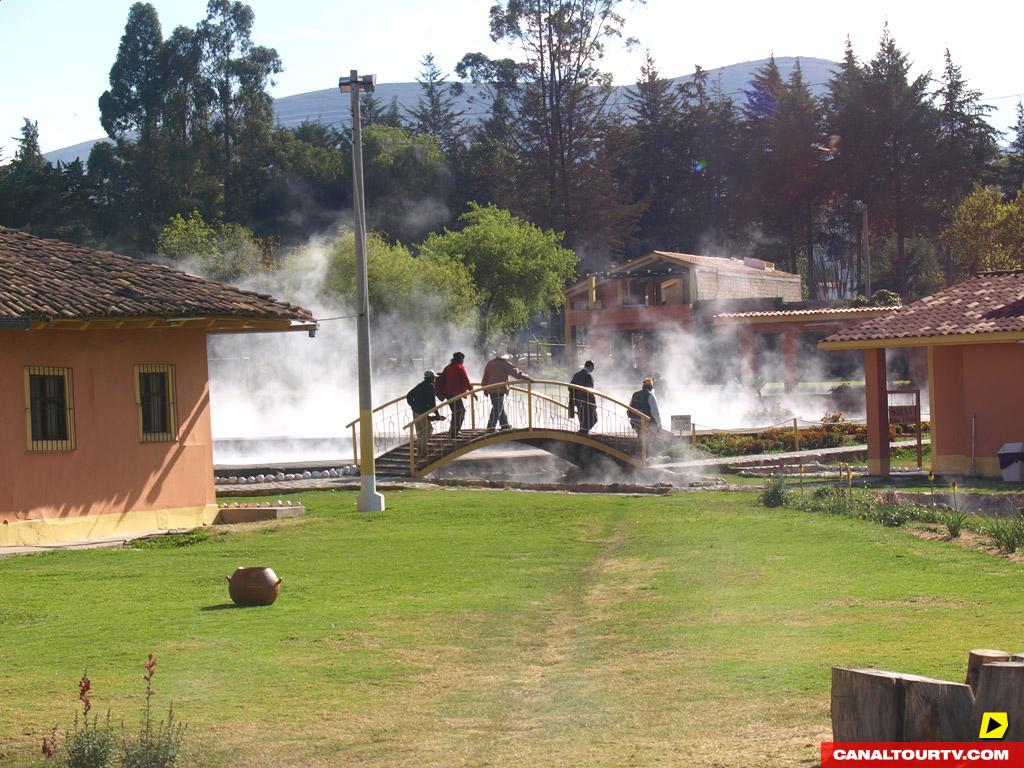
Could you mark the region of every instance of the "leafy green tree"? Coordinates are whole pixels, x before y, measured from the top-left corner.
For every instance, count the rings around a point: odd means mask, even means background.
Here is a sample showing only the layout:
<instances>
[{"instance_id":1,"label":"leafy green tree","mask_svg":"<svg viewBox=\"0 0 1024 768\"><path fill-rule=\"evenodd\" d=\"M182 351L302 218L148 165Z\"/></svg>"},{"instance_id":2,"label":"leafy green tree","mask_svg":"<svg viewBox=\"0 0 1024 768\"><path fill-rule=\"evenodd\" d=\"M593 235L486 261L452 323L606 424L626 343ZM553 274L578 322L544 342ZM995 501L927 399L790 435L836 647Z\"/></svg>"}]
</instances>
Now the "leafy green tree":
<instances>
[{"instance_id":1,"label":"leafy green tree","mask_svg":"<svg viewBox=\"0 0 1024 768\"><path fill-rule=\"evenodd\" d=\"M246 228L240 224L222 222L208 223L198 211L193 211L187 219L177 214L165 225L158 239L157 250L158 255L172 262L186 266L193 262L203 275L218 281L231 282L256 274L263 268L267 260L265 246Z\"/></svg>"},{"instance_id":2,"label":"leafy green tree","mask_svg":"<svg viewBox=\"0 0 1024 768\"><path fill-rule=\"evenodd\" d=\"M686 144L681 123L679 94L670 81L660 76L652 55L648 50L640 77L632 88L627 89L625 99L634 116L632 123L612 128L609 143L621 140L622 148L612 148L610 154L620 158L617 176L628 189L631 201L643 203L644 207L631 242L631 249L639 254L658 249L676 250L683 247L679 231L682 182L685 172L682 157Z\"/></svg>"},{"instance_id":3,"label":"leafy green tree","mask_svg":"<svg viewBox=\"0 0 1024 768\"><path fill-rule=\"evenodd\" d=\"M462 322L476 304L476 291L468 268L458 260L443 254L425 254L415 257L401 244L389 244L379 233L370 232L366 239L368 294L372 310L371 320L378 326L397 320L425 338L442 322ZM328 266L324 283L324 298L354 303L356 293L354 233L346 231L328 245Z\"/></svg>"},{"instance_id":4,"label":"leafy green tree","mask_svg":"<svg viewBox=\"0 0 1024 768\"><path fill-rule=\"evenodd\" d=\"M1016 121L1011 129L1014 134L1014 138L1009 147L1007 154L1007 171L1010 189L1014 191L1024 188L1024 105L1019 101L1016 107Z\"/></svg>"},{"instance_id":5,"label":"leafy green tree","mask_svg":"<svg viewBox=\"0 0 1024 768\"><path fill-rule=\"evenodd\" d=\"M118 154L131 170L123 179L130 182L131 188L125 198L126 206L119 211L126 228L137 245L146 247L152 240L157 222L165 218L169 203L167 172L161 165L161 133L164 105L163 36L156 9L149 3L137 2L131 6L116 58L109 74L110 88L99 97L101 124L109 137L117 143Z\"/></svg>"},{"instance_id":6,"label":"leafy green tree","mask_svg":"<svg viewBox=\"0 0 1024 768\"><path fill-rule=\"evenodd\" d=\"M1019 192L1013 201L1003 202L1001 190L996 186L984 187L976 184L972 192L965 197L954 213L950 224L944 231L942 236L955 258L956 276L962 278L980 271L1024 268L1024 191Z\"/></svg>"},{"instance_id":7,"label":"leafy green tree","mask_svg":"<svg viewBox=\"0 0 1024 768\"><path fill-rule=\"evenodd\" d=\"M213 130L217 137L218 151L209 158L223 185L224 212L229 218L246 221L254 200L268 179L264 161L270 141L273 122L272 100L266 89L273 76L283 70L275 49L255 45L250 37L255 16L251 8L243 3L229 0L208 0L206 19L199 23L196 32L202 51L201 72L215 95L212 102Z\"/></svg>"},{"instance_id":8,"label":"leafy green tree","mask_svg":"<svg viewBox=\"0 0 1024 768\"><path fill-rule=\"evenodd\" d=\"M518 141L518 124L516 108L521 70L518 64L510 59L491 59L479 52L466 54L456 67L457 76L472 82L476 88L467 101L473 106L485 110L484 117L468 128L468 145L459 156L455 169L457 180L455 191L462 197L456 201L457 209L463 209L471 201L496 204L505 208L513 208L519 202L519 177L525 160Z\"/></svg>"},{"instance_id":9,"label":"leafy green tree","mask_svg":"<svg viewBox=\"0 0 1024 768\"><path fill-rule=\"evenodd\" d=\"M436 227L449 220L448 202L452 178L449 164L435 137L430 135L414 135L402 129L378 125L363 130L364 184L368 222L371 228L381 231L394 240L410 242L420 240Z\"/></svg>"},{"instance_id":10,"label":"leafy green tree","mask_svg":"<svg viewBox=\"0 0 1024 768\"><path fill-rule=\"evenodd\" d=\"M821 176L821 106L804 81L798 59L787 82L783 82L774 61L770 60L755 77L744 111L744 133L751 156L752 173L744 194L747 210L765 234L779 241L784 262L791 273L801 272L805 278L810 298L818 298L819 279L815 248L817 237L817 222L823 196Z\"/></svg>"},{"instance_id":11,"label":"leafy green tree","mask_svg":"<svg viewBox=\"0 0 1024 768\"><path fill-rule=\"evenodd\" d=\"M43 157L40 150L38 123L25 118L23 124L12 161L8 164L0 167L0 224L10 227L23 228L40 233L46 233L46 226L51 218L55 200L54 169Z\"/></svg>"},{"instance_id":12,"label":"leafy green tree","mask_svg":"<svg viewBox=\"0 0 1024 768\"><path fill-rule=\"evenodd\" d=\"M625 21L618 11L622 0L510 0L495 3L490 10L491 38L515 46L522 56L516 106L518 141L524 162L517 180L521 198L516 207L532 220L566 233L567 242L585 251L596 266L602 266L631 232L640 211L630 210L624 194L616 188L601 146L607 129L606 104L611 91L611 76L598 68L608 42L621 37Z\"/></svg>"},{"instance_id":13,"label":"leafy green tree","mask_svg":"<svg viewBox=\"0 0 1024 768\"><path fill-rule=\"evenodd\" d=\"M739 204L741 185L746 182L748 157L742 150L743 140L738 111L732 100L722 92L720 82L711 82L706 71L698 67L692 80L681 85L681 121L685 151L681 217L685 228L682 237L685 250L702 252L708 249L729 250L734 240L739 239L742 223ZM742 243L749 242L744 235Z\"/></svg>"},{"instance_id":14,"label":"leafy green tree","mask_svg":"<svg viewBox=\"0 0 1024 768\"><path fill-rule=\"evenodd\" d=\"M397 96L393 96L389 102L385 103L370 92L362 94L360 108L362 126L380 125L401 128L403 124L398 105Z\"/></svg>"},{"instance_id":15,"label":"leafy green tree","mask_svg":"<svg viewBox=\"0 0 1024 768\"><path fill-rule=\"evenodd\" d=\"M477 342L482 349L494 333L511 334L523 328L532 317L562 303L562 287L574 275L577 259L574 253L561 245L562 235L550 230L545 231L496 207L472 205L460 218L462 229L432 235L420 246L420 257L449 259L461 263L469 270L478 293Z\"/></svg>"},{"instance_id":16,"label":"leafy green tree","mask_svg":"<svg viewBox=\"0 0 1024 768\"><path fill-rule=\"evenodd\" d=\"M875 233L892 233L895 245L892 269L893 288L901 295L908 296L908 279L915 266L906 247L907 239L923 232L935 217L931 180L935 174L938 140L937 118L928 93L930 74L911 77L909 57L897 47L886 26L874 58L863 67L855 60L848 42L846 56L830 85L829 106L829 133L838 137L834 161L830 163L833 188L849 200L859 199L867 203L872 212L871 221Z\"/></svg>"}]
</instances>

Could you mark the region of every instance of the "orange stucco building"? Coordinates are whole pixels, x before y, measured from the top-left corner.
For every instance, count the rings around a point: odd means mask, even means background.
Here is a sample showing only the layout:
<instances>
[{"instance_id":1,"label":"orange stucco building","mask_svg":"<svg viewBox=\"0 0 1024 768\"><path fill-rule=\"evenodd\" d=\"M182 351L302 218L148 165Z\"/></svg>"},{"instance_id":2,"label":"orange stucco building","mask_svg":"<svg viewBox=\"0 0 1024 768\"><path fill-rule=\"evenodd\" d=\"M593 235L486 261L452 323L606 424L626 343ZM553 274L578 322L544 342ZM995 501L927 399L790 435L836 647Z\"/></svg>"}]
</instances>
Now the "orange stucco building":
<instances>
[{"instance_id":1,"label":"orange stucco building","mask_svg":"<svg viewBox=\"0 0 1024 768\"><path fill-rule=\"evenodd\" d=\"M217 513L214 492L206 342L208 333L315 329L315 321L307 310L160 266L0 228L0 464L0 547L92 538L144 530L192 527L212 522Z\"/></svg>"},{"instance_id":2,"label":"orange stucco building","mask_svg":"<svg viewBox=\"0 0 1024 768\"><path fill-rule=\"evenodd\" d=\"M860 349L864 351L870 475L888 476L890 468L889 439L890 406L886 370L886 350L900 348L924 348L927 354L928 386L931 426L932 468L936 473L1001 477L997 452L1004 443L1024 441L1024 270L983 273L883 316L865 322L828 337L819 345L825 349Z\"/></svg>"}]
</instances>

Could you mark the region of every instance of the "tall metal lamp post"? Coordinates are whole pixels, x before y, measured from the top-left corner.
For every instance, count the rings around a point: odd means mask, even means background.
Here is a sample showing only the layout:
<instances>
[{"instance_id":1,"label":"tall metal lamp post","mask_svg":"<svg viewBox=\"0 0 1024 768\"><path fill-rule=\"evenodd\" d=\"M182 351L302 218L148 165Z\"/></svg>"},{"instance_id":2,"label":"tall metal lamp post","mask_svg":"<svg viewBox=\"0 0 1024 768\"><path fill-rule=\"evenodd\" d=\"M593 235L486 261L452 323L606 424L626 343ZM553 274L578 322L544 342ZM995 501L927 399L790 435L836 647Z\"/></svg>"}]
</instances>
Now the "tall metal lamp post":
<instances>
[{"instance_id":1,"label":"tall metal lamp post","mask_svg":"<svg viewBox=\"0 0 1024 768\"><path fill-rule=\"evenodd\" d=\"M872 294L871 287L871 270L869 244L868 211L867 204L859 200L853 201L854 210L862 214L861 253L861 261L864 272L864 284L865 296L870 298Z\"/></svg>"},{"instance_id":2,"label":"tall metal lamp post","mask_svg":"<svg viewBox=\"0 0 1024 768\"><path fill-rule=\"evenodd\" d=\"M369 307L365 235L366 234L361 139L360 93L375 91L376 75L359 76L357 70L351 70L349 77L339 77L339 91L351 94L353 179L353 189L357 306L357 321L360 460L361 487L357 500L357 509L361 512L383 511L385 507L384 497L376 491L375 456L372 416L372 399L369 324Z\"/></svg>"}]
</instances>

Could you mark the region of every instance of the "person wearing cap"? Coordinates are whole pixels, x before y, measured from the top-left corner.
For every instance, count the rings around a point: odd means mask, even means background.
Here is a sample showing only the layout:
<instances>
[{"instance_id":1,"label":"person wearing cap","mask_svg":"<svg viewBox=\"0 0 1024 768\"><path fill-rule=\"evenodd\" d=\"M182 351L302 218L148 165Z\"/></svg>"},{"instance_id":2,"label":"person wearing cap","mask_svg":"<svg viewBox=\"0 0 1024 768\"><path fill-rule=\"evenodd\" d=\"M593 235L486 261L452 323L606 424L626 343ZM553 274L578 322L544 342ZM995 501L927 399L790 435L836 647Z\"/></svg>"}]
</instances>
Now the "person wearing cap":
<instances>
[{"instance_id":1,"label":"person wearing cap","mask_svg":"<svg viewBox=\"0 0 1024 768\"><path fill-rule=\"evenodd\" d=\"M570 383L575 386L570 388L568 409L570 420L574 415L578 416L580 427L578 434L587 435L597 422L597 414L596 397L592 392L584 390L593 390L594 386L593 372L595 365L593 361L587 360L582 367L573 377Z\"/></svg>"},{"instance_id":2,"label":"person wearing cap","mask_svg":"<svg viewBox=\"0 0 1024 768\"><path fill-rule=\"evenodd\" d=\"M645 414L649 417L653 426L660 427L660 414L657 401L654 392L654 381L650 376L643 379L641 389L633 393L629 405L632 410L628 414L629 422L639 436L641 432L641 418L635 411Z\"/></svg>"},{"instance_id":3,"label":"person wearing cap","mask_svg":"<svg viewBox=\"0 0 1024 768\"><path fill-rule=\"evenodd\" d=\"M422 381L410 390L407 394L406 400L416 418L417 417L430 411L434 408L437 402L435 388L436 373L432 370L426 370ZM426 456L429 439L432 432L432 421L443 420L443 416L436 414L428 419L422 419L415 422L417 453L421 458Z\"/></svg>"},{"instance_id":4,"label":"person wearing cap","mask_svg":"<svg viewBox=\"0 0 1024 768\"><path fill-rule=\"evenodd\" d=\"M436 382L435 390L440 400L447 400L472 391L473 388L464 365L465 354L461 352L454 352L451 361L442 371ZM449 430L449 434L452 439L458 437L465 417L465 398L459 398L450 404L452 419Z\"/></svg>"},{"instance_id":5,"label":"person wearing cap","mask_svg":"<svg viewBox=\"0 0 1024 768\"><path fill-rule=\"evenodd\" d=\"M493 432L500 421L501 430L510 430L511 426L504 407L505 399L509 392L508 381L510 376L526 381L534 380L510 362L511 354L499 355L495 353L494 357L486 364L481 383L484 388L495 384L491 389L485 390L491 401L491 410L487 425L487 432Z\"/></svg>"}]
</instances>

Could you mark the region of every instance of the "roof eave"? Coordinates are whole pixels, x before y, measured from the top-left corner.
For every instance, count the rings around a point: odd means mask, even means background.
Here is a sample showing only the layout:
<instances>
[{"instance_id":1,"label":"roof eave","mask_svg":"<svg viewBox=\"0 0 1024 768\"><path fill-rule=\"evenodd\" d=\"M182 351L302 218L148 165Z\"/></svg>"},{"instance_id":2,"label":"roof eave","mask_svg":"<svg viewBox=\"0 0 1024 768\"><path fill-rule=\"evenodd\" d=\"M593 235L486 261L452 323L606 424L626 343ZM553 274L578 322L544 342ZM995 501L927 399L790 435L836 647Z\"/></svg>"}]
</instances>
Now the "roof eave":
<instances>
[{"instance_id":1,"label":"roof eave","mask_svg":"<svg viewBox=\"0 0 1024 768\"><path fill-rule=\"evenodd\" d=\"M984 333L960 334L953 334L941 336L921 336L884 339L848 340L829 341L825 339L817 343L818 349L829 350L847 350L928 346L946 346L1003 343L1011 343L1024 341L1024 330L1019 331L1004 331Z\"/></svg>"}]
</instances>

